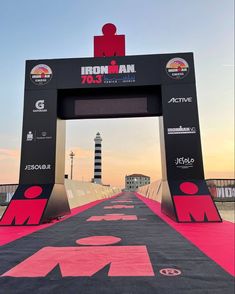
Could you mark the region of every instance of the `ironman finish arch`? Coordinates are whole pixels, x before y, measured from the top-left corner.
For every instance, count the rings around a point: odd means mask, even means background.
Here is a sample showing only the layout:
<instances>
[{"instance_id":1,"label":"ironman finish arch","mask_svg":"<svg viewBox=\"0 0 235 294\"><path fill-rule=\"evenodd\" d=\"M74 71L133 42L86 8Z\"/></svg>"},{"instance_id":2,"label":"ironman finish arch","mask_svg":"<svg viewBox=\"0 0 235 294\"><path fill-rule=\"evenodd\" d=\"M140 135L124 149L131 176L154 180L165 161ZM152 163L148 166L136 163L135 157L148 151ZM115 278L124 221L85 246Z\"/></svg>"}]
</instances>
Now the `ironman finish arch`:
<instances>
[{"instance_id":1,"label":"ironman finish arch","mask_svg":"<svg viewBox=\"0 0 235 294\"><path fill-rule=\"evenodd\" d=\"M64 185L65 124L67 119L110 118L160 116L160 126L161 152L163 185L162 194L162 211L177 222L220 222L221 219L210 195L204 177L195 81L193 53L176 53L152 55L62 59L40 60L30 60L26 62L24 108L20 173L19 186L1 220L0 225L36 225L70 213L68 202Z\"/></svg>"}]
</instances>

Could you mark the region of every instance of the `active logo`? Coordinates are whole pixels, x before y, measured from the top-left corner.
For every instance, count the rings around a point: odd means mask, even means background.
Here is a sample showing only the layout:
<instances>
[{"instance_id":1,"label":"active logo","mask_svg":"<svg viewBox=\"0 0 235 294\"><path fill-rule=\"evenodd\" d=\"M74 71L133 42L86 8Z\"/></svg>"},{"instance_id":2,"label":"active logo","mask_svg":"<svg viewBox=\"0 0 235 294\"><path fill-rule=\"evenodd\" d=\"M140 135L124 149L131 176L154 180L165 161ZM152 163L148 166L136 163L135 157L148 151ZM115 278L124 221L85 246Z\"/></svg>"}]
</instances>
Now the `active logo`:
<instances>
[{"instance_id":1,"label":"active logo","mask_svg":"<svg viewBox=\"0 0 235 294\"><path fill-rule=\"evenodd\" d=\"M49 170L51 169L51 165L49 164L33 164L31 165L26 165L24 170L29 171L45 170Z\"/></svg>"},{"instance_id":2,"label":"active logo","mask_svg":"<svg viewBox=\"0 0 235 294\"><path fill-rule=\"evenodd\" d=\"M182 79L188 75L189 71L189 66L186 60L185 60L181 58L177 57L172 59L171 59L167 62L166 67L166 71L169 77L173 78L174 79Z\"/></svg>"},{"instance_id":3,"label":"active logo","mask_svg":"<svg viewBox=\"0 0 235 294\"><path fill-rule=\"evenodd\" d=\"M191 103L192 101L192 97L179 97L175 98L177 97L173 97L167 102L170 103Z\"/></svg>"},{"instance_id":4,"label":"active logo","mask_svg":"<svg viewBox=\"0 0 235 294\"><path fill-rule=\"evenodd\" d=\"M124 64L118 65L116 61L112 60L109 65L95 66L85 66L81 67L81 80L82 84L100 84L105 83L103 84L118 83L126 83L135 82L135 75L136 71L135 68L135 64Z\"/></svg>"},{"instance_id":5,"label":"active logo","mask_svg":"<svg viewBox=\"0 0 235 294\"><path fill-rule=\"evenodd\" d=\"M41 86L47 84L51 80L53 75L50 67L44 64L38 64L40 65L36 65L31 71L30 74L30 78L32 82L36 85Z\"/></svg>"},{"instance_id":6,"label":"active logo","mask_svg":"<svg viewBox=\"0 0 235 294\"><path fill-rule=\"evenodd\" d=\"M47 109L45 107L45 100L37 100L35 104L35 109L34 107L33 112L47 112Z\"/></svg>"},{"instance_id":7,"label":"active logo","mask_svg":"<svg viewBox=\"0 0 235 294\"><path fill-rule=\"evenodd\" d=\"M195 160L194 158L186 157L177 157L174 162L175 162L175 166L178 168L185 169L192 168L194 166Z\"/></svg>"}]
</instances>

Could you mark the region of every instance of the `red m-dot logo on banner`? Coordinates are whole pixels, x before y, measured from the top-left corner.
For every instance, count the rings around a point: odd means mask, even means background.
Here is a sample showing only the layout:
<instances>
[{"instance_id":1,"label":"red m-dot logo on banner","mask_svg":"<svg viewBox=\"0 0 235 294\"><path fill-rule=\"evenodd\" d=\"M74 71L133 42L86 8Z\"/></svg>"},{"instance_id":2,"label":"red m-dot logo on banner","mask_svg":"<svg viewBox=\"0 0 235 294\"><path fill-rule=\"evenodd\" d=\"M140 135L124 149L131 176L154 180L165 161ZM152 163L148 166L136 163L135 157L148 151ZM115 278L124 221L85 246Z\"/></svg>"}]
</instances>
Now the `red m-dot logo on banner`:
<instances>
[{"instance_id":1,"label":"red m-dot logo on banner","mask_svg":"<svg viewBox=\"0 0 235 294\"><path fill-rule=\"evenodd\" d=\"M178 219L181 222L215 222L222 221L220 217L213 201L211 195L198 195L199 187L195 183L189 182L184 182L180 184L179 188L183 195L173 195L173 198Z\"/></svg>"},{"instance_id":2,"label":"red m-dot logo on banner","mask_svg":"<svg viewBox=\"0 0 235 294\"><path fill-rule=\"evenodd\" d=\"M47 192L44 186L29 186L19 187L16 191L0 222L0 225L37 225L39 224L46 206L48 201L47 196Z\"/></svg>"}]
</instances>

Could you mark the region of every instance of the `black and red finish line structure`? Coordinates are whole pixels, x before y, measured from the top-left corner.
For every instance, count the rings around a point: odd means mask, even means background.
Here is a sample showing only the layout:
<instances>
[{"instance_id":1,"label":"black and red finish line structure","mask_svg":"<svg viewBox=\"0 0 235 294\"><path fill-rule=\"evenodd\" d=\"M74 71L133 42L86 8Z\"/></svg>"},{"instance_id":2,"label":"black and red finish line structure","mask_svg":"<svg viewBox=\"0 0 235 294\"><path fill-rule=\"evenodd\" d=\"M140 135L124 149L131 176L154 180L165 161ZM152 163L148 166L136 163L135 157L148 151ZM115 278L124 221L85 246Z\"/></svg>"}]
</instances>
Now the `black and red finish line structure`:
<instances>
[{"instance_id":1,"label":"black and red finish line structure","mask_svg":"<svg viewBox=\"0 0 235 294\"><path fill-rule=\"evenodd\" d=\"M125 35L116 35L116 27L112 24L106 24L103 28L103 36L95 36L94 41L94 58L85 58L34 60L26 61L24 109L20 173L19 186L13 197L0 222L0 226L37 225L65 215L70 213L69 206L64 185L65 123L67 119L121 118L126 117L149 117L158 116L160 121L161 156L163 185L162 194L162 211L176 222L221 222L220 216L208 190L204 177L196 92L193 53L177 53L134 56L125 56Z\"/></svg>"}]
</instances>

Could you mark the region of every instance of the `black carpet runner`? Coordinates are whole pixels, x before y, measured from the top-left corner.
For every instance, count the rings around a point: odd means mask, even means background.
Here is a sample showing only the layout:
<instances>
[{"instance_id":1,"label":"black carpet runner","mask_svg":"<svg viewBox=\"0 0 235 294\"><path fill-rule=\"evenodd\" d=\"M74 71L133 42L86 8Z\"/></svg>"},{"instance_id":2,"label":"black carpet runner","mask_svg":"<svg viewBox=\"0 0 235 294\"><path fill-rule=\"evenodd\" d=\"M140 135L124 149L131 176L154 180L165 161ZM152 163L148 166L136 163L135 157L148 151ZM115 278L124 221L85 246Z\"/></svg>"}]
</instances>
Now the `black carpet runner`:
<instances>
[{"instance_id":1,"label":"black carpet runner","mask_svg":"<svg viewBox=\"0 0 235 294\"><path fill-rule=\"evenodd\" d=\"M234 282L232 277L200 251L165 223L157 216L140 200L132 193L123 193L121 196L105 201L90 209L52 226L17 240L0 248L0 293L8 294L13 293L62 293L123 294L153 293L166 294L234 294Z\"/></svg>"}]
</instances>

